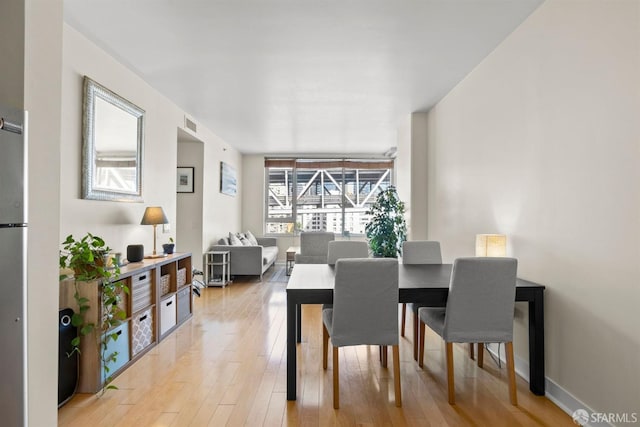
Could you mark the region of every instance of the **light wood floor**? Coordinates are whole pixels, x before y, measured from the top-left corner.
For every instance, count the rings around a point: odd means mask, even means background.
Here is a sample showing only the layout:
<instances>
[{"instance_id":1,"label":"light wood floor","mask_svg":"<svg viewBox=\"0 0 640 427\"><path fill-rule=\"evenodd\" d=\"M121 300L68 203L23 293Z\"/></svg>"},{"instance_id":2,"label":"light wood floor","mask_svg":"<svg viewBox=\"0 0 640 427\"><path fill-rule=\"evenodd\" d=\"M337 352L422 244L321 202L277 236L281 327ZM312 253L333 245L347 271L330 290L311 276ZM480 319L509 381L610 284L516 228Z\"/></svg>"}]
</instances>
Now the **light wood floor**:
<instances>
[{"instance_id":1,"label":"light wood floor","mask_svg":"<svg viewBox=\"0 0 640 427\"><path fill-rule=\"evenodd\" d=\"M573 426L571 418L548 400L530 393L526 382L518 377L518 407L509 404L505 366L499 369L487 355L483 370L477 368L459 345L455 350L456 406L450 406L447 402L444 344L438 336L428 331L425 367L422 371L413 360L410 325L400 344L403 408L394 407L392 370L381 368L376 347L363 346L340 349L341 409L332 409L332 365L330 359L328 371L322 369L322 332L319 306L303 306L303 340L298 349L298 401L286 401L286 277L279 266L267 272L262 283L256 278L238 281L226 288L207 288L195 302L195 316L113 381L119 390L110 390L101 396L78 394L59 411L59 426L89 427L108 426L281 426L323 426L327 425L356 426L464 426Z\"/></svg>"}]
</instances>

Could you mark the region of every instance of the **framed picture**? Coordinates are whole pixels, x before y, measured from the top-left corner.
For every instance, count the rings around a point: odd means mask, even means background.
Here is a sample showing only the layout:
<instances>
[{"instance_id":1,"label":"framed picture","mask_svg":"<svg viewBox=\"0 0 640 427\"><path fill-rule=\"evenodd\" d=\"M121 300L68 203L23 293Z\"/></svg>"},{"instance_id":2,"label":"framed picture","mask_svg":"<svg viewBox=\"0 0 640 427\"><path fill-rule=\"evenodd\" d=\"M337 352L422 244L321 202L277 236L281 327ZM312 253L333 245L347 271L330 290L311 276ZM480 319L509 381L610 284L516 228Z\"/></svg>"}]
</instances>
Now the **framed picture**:
<instances>
[{"instance_id":1,"label":"framed picture","mask_svg":"<svg viewBox=\"0 0 640 427\"><path fill-rule=\"evenodd\" d=\"M236 172L234 167L225 162L221 162L220 169L220 192L231 196L235 196L237 192L237 187Z\"/></svg>"},{"instance_id":2,"label":"framed picture","mask_svg":"<svg viewBox=\"0 0 640 427\"><path fill-rule=\"evenodd\" d=\"M194 167L177 167L177 193L194 193Z\"/></svg>"}]
</instances>

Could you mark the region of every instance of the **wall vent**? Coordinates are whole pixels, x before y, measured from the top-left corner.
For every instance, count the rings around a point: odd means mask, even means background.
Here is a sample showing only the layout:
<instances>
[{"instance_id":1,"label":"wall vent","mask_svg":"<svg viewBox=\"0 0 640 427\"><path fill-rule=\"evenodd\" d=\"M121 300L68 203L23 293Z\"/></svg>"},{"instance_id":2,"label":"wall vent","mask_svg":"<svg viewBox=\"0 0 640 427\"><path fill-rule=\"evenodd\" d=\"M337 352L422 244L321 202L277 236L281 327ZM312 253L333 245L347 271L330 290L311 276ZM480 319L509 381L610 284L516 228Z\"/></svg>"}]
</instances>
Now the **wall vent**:
<instances>
[{"instance_id":1,"label":"wall vent","mask_svg":"<svg viewBox=\"0 0 640 427\"><path fill-rule=\"evenodd\" d=\"M189 129L190 130L194 133L197 133L197 127L196 123L185 116L185 128Z\"/></svg>"}]
</instances>

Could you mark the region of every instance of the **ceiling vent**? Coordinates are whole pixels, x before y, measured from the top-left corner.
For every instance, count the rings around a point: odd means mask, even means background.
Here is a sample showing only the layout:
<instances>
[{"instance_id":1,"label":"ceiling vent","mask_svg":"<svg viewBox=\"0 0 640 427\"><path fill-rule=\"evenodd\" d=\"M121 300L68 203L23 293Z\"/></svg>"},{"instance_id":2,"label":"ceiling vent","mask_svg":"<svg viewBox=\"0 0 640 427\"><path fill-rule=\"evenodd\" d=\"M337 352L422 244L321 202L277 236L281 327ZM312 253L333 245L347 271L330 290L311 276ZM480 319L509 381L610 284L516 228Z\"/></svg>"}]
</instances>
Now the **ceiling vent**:
<instances>
[{"instance_id":1,"label":"ceiling vent","mask_svg":"<svg viewBox=\"0 0 640 427\"><path fill-rule=\"evenodd\" d=\"M189 129L190 130L194 133L197 133L197 127L196 123L185 116L185 128Z\"/></svg>"}]
</instances>

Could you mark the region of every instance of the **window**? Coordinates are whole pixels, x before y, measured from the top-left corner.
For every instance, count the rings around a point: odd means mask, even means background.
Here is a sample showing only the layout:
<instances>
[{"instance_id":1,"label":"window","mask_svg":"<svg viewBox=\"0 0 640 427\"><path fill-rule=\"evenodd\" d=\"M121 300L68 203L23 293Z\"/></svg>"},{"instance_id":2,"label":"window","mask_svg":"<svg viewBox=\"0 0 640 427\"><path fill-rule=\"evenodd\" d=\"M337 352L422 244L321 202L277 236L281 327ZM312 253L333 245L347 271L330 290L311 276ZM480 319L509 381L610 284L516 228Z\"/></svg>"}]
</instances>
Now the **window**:
<instances>
[{"instance_id":1,"label":"window","mask_svg":"<svg viewBox=\"0 0 640 427\"><path fill-rule=\"evenodd\" d=\"M265 223L266 233L287 234L296 231L328 231L340 234L364 234L365 226L369 219L367 214L378 193L391 185L393 162L388 160L327 160L305 159L265 159L267 203Z\"/></svg>"},{"instance_id":2,"label":"window","mask_svg":"<svg viewBox=\"0 0 640 427\"><path fill-rule=\"evenodd\" d=\"M110 189L115 191L128 192L136 191L135 185L136 181L136 172L137 174L135 153L131 155L124 154L120 156L96 152L95 171L95 185L100 189Z\"/></svg>"},{"instance_id":3,"label":"window","mask_svg":"<svg viewBox=\"0 0 640 427\"><path fill-rule=\"evenodd\" d=\"M275 167L271 168L266 168L267 174L267 193L266 198L267 202L266 217L266 225L265 229L267 233L283 234L284 233L292 233L294 229L293 212L293 191L294 185L293 172L293 168L289 167Z\"/></svg>"}]
</instances>

